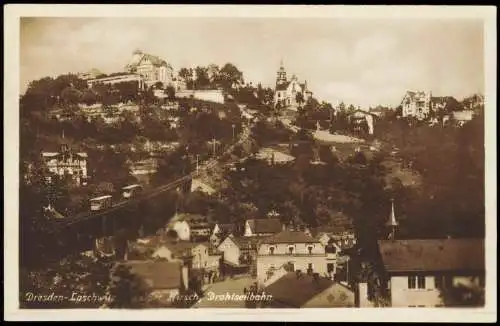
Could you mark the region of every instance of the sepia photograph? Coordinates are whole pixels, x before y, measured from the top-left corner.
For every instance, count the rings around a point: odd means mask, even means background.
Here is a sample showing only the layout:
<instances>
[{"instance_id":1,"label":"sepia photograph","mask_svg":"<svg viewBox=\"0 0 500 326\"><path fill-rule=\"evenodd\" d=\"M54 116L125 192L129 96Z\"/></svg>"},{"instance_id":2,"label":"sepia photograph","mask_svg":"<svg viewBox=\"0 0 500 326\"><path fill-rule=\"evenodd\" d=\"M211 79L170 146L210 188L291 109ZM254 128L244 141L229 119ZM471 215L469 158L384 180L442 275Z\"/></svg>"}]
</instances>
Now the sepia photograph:
<instances>
[{"instance_id":1,"label":"sepia photograph","mask_svg":"<svg viewBox=\"0 0 500 326\"><path fill-rule=\"evenodd\" d=\"M156 318L163 320L235 318L288 320L285 311L301 311L300 319L371 321L373 313L388 321L396 317L390 308L401 308L400 320L444 321L456 314L496 321L496 8L490 7L332 6L76 5L10 5L6 7L4 164L5 185L5 304L11 306L10 318L20 320L38 311L45 321L64 313L69 320L86 320L110 312L117 319ZM211 312L228 311L230 315L210 317Z\"/></svg>"}]
</instances>

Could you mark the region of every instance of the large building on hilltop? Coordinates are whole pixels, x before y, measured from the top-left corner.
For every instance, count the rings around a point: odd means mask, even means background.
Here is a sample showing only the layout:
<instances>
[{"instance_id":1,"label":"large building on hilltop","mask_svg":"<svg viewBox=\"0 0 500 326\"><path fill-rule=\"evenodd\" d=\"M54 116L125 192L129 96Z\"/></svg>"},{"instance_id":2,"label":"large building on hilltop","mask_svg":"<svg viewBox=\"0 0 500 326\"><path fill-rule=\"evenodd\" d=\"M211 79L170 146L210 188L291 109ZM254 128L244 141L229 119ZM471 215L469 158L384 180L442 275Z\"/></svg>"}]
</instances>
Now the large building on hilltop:
<instances>
[{"instance_id":1,"label":"large building on hilltop","mask_svg":"<svg viewBox=\"0 0 500 326\"><path fill-rule=\"evenodd\" d=\"M127 72L141 75L144 79L147 86L151 86L161 81L164 87L174 84L174 74L172 66L164 60L156 56L142 52L141 50L135 50L130 61L125 68Z\"/></svg>"},{"instance_id":2,"label":"large building on hilltop","mask_svg":"<svg viewBox=\"0 0 500 326\"><path fill-rule=\"evenodd\" d=\"M299 83L298 79L294 74L289 81L287 78L287 74L282 62L281 61L280 67L277 73L276 84L275 88L274 101L274 105L279 105L283 108L288 108L292 110L296 110L299 105L305 102L308 98L312 97L312 92L308 89L306 80L304 83ZM297 94L300 94L300 97L304 100L300 101L296 101L298 100Z\"/></svg>"}]
</instances>

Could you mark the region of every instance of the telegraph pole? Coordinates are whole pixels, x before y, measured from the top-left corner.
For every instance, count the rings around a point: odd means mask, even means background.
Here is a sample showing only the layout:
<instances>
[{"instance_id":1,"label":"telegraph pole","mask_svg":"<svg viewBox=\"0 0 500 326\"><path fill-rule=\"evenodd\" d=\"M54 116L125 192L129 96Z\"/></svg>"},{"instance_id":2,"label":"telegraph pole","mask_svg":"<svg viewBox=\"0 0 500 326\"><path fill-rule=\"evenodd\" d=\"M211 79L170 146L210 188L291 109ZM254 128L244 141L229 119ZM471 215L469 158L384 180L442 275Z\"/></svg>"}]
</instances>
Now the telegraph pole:
<instances>
[{"instance_id":1,"label":"telegraph pole","mask_svg":"<svg viewBox=\"0 0 500 326\"><path fill-rule=\"evenodd\" d=\"M200 155L196 154L196 175L198 175L199 169L199 156Z\"/></svg>"},{"instance_id":2,"label":"telegraph pole","mask_svg":"<svg viewBox=\"0 0 500 326\"><path fill-rule=\"evenodd\" d=\"M213 148L213 155L215 158L216 154L216 141L214 136L212 140Z\"/></svg>"}]
</instances>

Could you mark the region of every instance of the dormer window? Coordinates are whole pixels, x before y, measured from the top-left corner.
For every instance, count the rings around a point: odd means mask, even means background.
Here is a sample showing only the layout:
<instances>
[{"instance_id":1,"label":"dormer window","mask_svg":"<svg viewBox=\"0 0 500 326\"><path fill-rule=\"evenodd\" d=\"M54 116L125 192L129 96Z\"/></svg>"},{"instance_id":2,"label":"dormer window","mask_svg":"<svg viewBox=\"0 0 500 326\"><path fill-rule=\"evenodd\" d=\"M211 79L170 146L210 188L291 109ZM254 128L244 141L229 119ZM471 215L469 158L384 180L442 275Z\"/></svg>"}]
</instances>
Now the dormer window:
<instances>
[{"instance_id":1,"label":"dormer window","mask_svg":"<svg viewBox=\"0 0 500 326\"><path fill-rule=\"evenodd\" d=\"M275 254L274 253L275 248L272 246L270 247L269 248L269 254L271 255Z\"/></svg>"}]
</instances>

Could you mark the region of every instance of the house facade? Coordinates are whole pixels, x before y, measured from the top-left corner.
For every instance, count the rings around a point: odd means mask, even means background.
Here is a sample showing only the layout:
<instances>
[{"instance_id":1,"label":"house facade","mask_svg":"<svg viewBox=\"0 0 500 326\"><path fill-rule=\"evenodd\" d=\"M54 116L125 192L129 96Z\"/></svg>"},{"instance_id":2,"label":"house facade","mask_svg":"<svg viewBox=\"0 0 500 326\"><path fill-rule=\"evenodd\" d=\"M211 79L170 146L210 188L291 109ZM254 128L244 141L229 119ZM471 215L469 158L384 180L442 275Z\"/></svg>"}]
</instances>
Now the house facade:
<instances>
[{"instance_id":1,"label":"house facade","mask_svg":"<svg viewBox=\"0 0 500 326\"><path fill-rule=\"evenodd\" d=\"M228 236L221 242L217 248L219 252L223 253L223 262L228 265L241 268L247 268L252 275L256 274L257 254L259 243L266 237L240 237Z\"/></svg>"},{"instance_id":2,"label":"house facade","mask_svg":"<svg viewBox=\"0 0 500 326\"><path fill-rule=\"evenodd\" d=\"M67 175L71 176L71 179L78 185L86 185L88 176L87 171L87 153L83 152L73 152L68 144L62 144L58 152L42 152L41 156L45 166L49 172L57 175L61 177Z\"/></svg>"},{"instance_id":3,"label":"house facade","mask_svg":"<svg viewBox=\"0 0 500 326\"><path fill-rule=\"evenodd\" d=\"M185 241L189 241L191 238L191 231L189 223L187 221L181 220L183 221L177 221L173 223L172 228L174 230L175 230L179 239Z\"/></svg>"},{"instance_id":4,"label":"house facade","mask_svg":"<svg viewBox=\"0 0 500 326\"><path fill-rule=\"evenodd\" d=\"M145 84L149 87L159 82L162 83L164 88L171 85L174 86L174 74L172 66L164 60L158 57L139 50L134 51L130 62L125 66L126 72L138 74L144 78Z\"/></svg>"},{"instance_id":5,"label":"house facade","mask_svg":"<svg viewBox=\"0 0 500 326\"><path fill-rule=\"evenodd\" d=\"M445 292L462 287L467 289L476 290L484 289L485 266L484 249L484 239L427 239L425 240L385 240L378 243L381 256L386 275L385 281L390 295L390 302L393 307L435 307L451 305L450 304Z\"/></svg>"},{"instance_id":6,"label":"house facade","mask_svg":"<svg viewBox=\"0 0 500 326\"><path fill-rule=\"evenodd\" d=\"M196 240L203 239L208 241L211 233L211 227L206 217L196 214L186 214L182 213L175 216L170 224L169 228L176 231L179 239L185 241Z\"/></svg>"},{"instance_id":7,"label":"house facade","mask_svg":"<svg viewBox=\"0 0 500 326\"><path fill-rule=\"evenodd\" d=\"M261 241L258 249L257 264L257 277L259 282L263 283L273 275L275 271L286 265L290 271L294 271L299 270L304 273L310 274L317 273L322 277L327 277L332 278L336 272L337 256L337 251L335 247L325 247L320 241L315 239L301 231L290 231L286 230Z\"/></svg>"},{"instance_id":8,"label":"house facade","mask_svg":"<svg viewBox=\"0 0 500 326\"><path fill-rule=\"evenodd\" d=\"M422 91L407 91L404 96L401 103L402 109L402 117L414 117L420 120L427 118L429 116L431 108L431 93Z\"/></svg>"}]
</instances>

